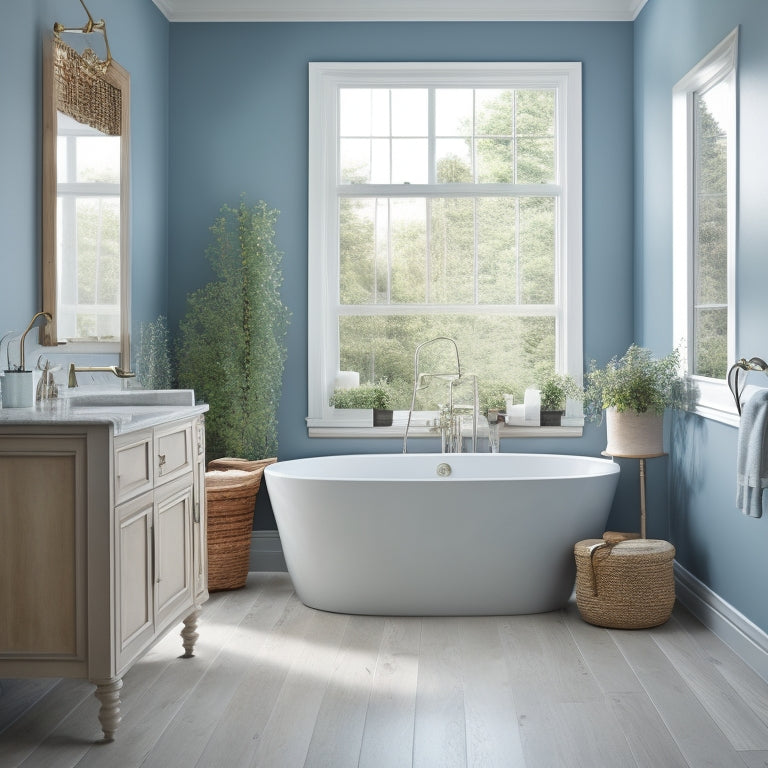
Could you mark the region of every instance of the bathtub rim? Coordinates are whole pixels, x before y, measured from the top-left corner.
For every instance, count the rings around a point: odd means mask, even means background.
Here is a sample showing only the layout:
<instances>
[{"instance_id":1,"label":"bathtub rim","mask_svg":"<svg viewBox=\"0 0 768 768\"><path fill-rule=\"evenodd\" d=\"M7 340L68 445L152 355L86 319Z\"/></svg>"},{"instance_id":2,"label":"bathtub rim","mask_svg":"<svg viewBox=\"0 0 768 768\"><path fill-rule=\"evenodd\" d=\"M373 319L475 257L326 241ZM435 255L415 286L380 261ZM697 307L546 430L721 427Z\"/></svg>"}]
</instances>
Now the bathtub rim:
<instances>
[{"instance_id":1,"label":"bathtub rim","mask_svg":"<svg viewBox=\"0 0 768 768\"><path fill-rule=\"evenodd\" d=\"M408 454L396 453L362 453L358 454L333 454L305 457L277 461L264 469L265 478L271 476L299 481L382 482L502 482L571 480L581 478L592 478L620 474L621 465L612 458L573 454L537 453L469 453L455 454L421 453ZM474 462L479 459L490 462L510 461L516 458L553 463L557 460L564 460L604 470L567 473L506 475L502 474L470 476L465 475L441 477L436 474L424 474L409 476L382 473L357 476L338 474L322 474L318 471L310 473L300 473L290 470L299 466L323 465L333 461L335 466L345 461L373 463L377 460L396 462L412 461L446 463L465 461L462 457L473 457Z\"/></svg>"}]
</instances>

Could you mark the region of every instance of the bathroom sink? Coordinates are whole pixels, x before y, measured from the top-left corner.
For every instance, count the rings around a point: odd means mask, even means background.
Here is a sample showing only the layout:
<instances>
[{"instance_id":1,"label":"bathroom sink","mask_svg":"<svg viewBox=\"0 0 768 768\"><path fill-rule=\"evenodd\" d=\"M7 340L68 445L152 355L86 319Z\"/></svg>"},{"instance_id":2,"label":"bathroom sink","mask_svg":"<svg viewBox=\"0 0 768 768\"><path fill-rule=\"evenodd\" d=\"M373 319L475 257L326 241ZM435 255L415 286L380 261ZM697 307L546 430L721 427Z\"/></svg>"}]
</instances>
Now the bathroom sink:
<instances>
[{"instance_id":1,"label":"bathroom sink","mask_svg":"<svg viewBox=\"0 0 768 768\"><path fill-rule=\"evenodd\" d=\"M70 401L71 407L80 408L94 408L110 406L195 406L194 390L189 389L167 390L136 390L116 390L112 391L104 390L98 392L78 391L67 391L66 396Z\"/></svg>"}]
</instances>

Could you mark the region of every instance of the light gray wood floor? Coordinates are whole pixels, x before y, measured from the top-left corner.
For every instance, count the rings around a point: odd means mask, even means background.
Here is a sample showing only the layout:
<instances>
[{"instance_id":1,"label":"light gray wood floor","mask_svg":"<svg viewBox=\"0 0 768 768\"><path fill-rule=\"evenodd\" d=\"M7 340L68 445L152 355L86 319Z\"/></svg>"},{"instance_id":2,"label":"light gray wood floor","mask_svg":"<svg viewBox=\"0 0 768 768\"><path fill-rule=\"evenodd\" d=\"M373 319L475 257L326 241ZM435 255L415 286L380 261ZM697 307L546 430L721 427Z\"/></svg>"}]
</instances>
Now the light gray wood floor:
<instances>
[{"instance_id":1,"label":"light gray wood floor","mask_svg":"<svg viewBox=\"0 0 768 768\"><path fill-rule=\"evenodd\" d=\"M214 594L203 610L196 657L183 661L177 630L168 635L125 675L123 691L123 720L114 744L98 744L97 702L90 683L74 680L0 680L0 766L109 768L205 766L215 768L318 766L334 768L357 766L448 768L454 766L601 767L713 768L768 766L768 685L711 633L679 606L665 626L645 631L604 630L582 622L574 604L562 611L532 616L461 618L396 618L335 615L306 608L296 598L287 574L253 573L245 590Z\"/></svg>"}]
</instances>

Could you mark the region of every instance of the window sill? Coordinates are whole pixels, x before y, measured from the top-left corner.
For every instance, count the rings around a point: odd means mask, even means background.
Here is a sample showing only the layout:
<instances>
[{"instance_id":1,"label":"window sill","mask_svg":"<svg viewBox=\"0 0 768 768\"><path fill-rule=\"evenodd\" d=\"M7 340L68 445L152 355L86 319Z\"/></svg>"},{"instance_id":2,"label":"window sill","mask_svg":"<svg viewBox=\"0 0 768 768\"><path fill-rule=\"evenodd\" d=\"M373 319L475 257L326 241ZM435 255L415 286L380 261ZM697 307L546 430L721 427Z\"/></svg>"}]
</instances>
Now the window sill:
<instances>
[{"instance_id":1,"label":"window sill","mask_svg":"<svg viewBox=\"0 0 768 768\"><path fill-rule=\"evenodd\" d=\"M740 418L732 395L725 381L696 376L688 376L688 403L687 411L701 417L731 426L738 427L740 423ZM744 393L746 401L750 393L751 387L747 387Z\"/></svg>"},{"instance_id":2,"label":"window sill","mask_svg":"<svg viewBox=\"0 0 768 768\"><path fill-rule=\"evenodd\" d=\"M311 418L307 418L308 436L322 438L353 438L404 439L407 412L396 410L392 427L372 427L370 415L367 419L357 420L336 418L327 420ZM581 424L570 426L551 427L529 426L514 426L500 425L500 439L517 438L570 438L582 436L583 428ZM438 440L439 436L432 427L412 422L408 432L408 438L430 438ZM487 430L478 431L478 437L487 439ZM467 430L466 437L471 436Z\"/></svg>"}]
</instances>

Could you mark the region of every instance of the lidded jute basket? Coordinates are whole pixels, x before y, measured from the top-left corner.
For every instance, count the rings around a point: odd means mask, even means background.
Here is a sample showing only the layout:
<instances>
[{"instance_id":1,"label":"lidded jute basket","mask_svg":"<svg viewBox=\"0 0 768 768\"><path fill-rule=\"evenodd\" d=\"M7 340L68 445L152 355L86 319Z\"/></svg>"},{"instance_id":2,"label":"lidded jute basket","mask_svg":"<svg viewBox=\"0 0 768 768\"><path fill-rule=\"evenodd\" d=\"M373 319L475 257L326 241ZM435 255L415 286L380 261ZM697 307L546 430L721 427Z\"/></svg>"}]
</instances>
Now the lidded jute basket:
<instances>
[{"instance_id":1,"label":"lidded jute basket","mask_svg":"<svg viewBox=\"0 0 768 768\"><path fill-rule=\"evenodd\" d=\"M211 460L205 474L207 517L208 591L216 591L242 588L246 583L249 567L251 538L255 503L265 467L274 462L274 458L256 461L232 458Z\"/></svg>"},{"instance_id":2,"label":"lidded jute basket","mask_svg":"<svg viewBox=\"0 0 768 768\"><path fill-rule=\"evenodd\" d=\"M574 548L577 573L576 580L576 597L578 610L585 621L598 626L622 629L637 629L658 626L668 620L674 605L675 595L673 565L675 550L673 544L662 540L633 538L628 539L626 534L612 534L608 531L602 539L589 539L578 542Z\"/></svg>"}]
</instances>

